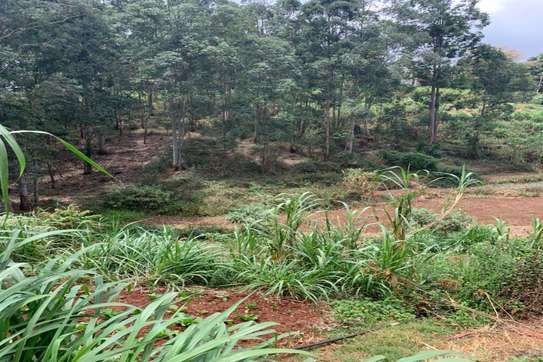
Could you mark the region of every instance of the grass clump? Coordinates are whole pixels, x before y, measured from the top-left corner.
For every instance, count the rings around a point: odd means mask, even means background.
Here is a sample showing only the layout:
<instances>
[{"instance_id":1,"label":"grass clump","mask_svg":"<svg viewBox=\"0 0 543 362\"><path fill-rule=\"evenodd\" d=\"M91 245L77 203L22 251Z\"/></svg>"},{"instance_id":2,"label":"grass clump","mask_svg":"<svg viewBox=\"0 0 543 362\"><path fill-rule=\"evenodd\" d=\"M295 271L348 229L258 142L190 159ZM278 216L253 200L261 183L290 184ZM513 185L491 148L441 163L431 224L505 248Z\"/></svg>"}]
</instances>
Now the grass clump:
<instances>
[{"instance_id":1,"label":"grass clump","mask_svg":"<svg viewBox=\"0 0 543 362\"><path fill-rule=\"evenodd\" d=\"M280 336L253 347L240 347L243 342L260 338L264 335L275 334L272 328L274 323L256 323L252 321L230 326L225 323L238 305L234 305L223 313L216 313L185 328L187 317L174 303L178 293L166 293L144 308L117 302L125 285L117 283L105 283L92 272L75 269L71 267L79 255L75 255L66 260L52 260L44 267L29 273L30 265L12 262L11 253L23 245L36 241L45 234L21 240L15 232L11 239L3 241L0 256L0 303L3 307L0 311L0 354L3 360L16 362L33 361L102 361L111 360L136 361L183 361L194 360L209 362L219 360L250 360L255 358L294 351L283 349L269 348ZM172 316L165 315L169 310L174 312Z\"/></svg>"},{"instance_id":2,"label":"grass clump","mask_svg":"<svg viewBox=\"0 0 543 362\"><path fill-rule=\"evenodd\" d=\"M175 231L165 228L161 231L153 231L142 228L134 227L123 229L110 235L102 242L85 255L83 260L86 265L95 269L103 275L108 276L112 279L130 279L137 283L169 285L175 287L180 287L189 284L209 284L213 278L218 276L223 267L221 250L215 246L203 243L197 238L180 239Z\"/></svg>"}]
</instances>

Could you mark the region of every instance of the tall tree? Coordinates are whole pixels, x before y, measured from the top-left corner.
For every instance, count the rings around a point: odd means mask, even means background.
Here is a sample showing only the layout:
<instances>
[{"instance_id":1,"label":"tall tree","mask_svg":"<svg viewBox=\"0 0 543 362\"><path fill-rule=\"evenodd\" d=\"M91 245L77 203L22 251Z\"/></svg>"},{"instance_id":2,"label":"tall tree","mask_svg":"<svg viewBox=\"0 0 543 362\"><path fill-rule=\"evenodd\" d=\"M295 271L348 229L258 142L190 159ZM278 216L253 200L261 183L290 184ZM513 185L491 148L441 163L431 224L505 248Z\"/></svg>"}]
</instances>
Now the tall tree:
<instances>
[{"instance_id":1,"label":"tall tree","mask_svg":"<svg viewBox=\"0 0 543 362\"><path fill-rule=\"evenodd\" d=\"M394 10L404 32L414 37L415 45L412 58L420 83L430 87L429 112L429 143L433 144L437 140L439 123L440 89L446 85L449 75L447 71L453 61L478 45L483 35L481 31L489 22L487 15L479 10L478 5L479 0L399 0L394 2Z\"/></svg>"}]
</instances>

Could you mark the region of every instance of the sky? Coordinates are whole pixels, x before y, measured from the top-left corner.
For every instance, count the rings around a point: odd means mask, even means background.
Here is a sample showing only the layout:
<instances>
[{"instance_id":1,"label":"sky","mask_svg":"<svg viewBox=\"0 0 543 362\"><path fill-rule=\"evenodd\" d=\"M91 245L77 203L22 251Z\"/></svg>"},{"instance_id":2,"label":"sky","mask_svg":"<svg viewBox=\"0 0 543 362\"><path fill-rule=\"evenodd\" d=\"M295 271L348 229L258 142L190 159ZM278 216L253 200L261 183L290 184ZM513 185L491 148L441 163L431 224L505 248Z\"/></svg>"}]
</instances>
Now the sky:
<instances>
[{"instance_id":1,"label":"sky","mask_svg":"<svg viewBox=\"0 0 543 362\"><path fill-rule=\"evenodd\" d=\"M525 59L539 54L543 54L543 0L481 0L480 4L480 8L490 14L491 24L484 30L485 36L484 42L488 43L495 46L509 50L514 50L520 52L521 58Z\"/></svg>"}]
</instances>

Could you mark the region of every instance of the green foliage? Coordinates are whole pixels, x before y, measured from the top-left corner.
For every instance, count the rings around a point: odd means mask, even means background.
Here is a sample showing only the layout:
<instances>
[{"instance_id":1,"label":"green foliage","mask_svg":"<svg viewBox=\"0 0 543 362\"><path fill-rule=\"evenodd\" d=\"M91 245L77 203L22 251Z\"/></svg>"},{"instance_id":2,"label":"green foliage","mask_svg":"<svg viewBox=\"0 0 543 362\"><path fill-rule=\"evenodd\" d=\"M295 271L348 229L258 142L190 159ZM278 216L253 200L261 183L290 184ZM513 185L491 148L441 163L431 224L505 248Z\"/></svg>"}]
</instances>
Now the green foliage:
<instances>
[{"instance_id":1,"label":"green foliage","mask_svg":"<svg viewBox=\"0 0 543 362\"><path fill-rule=\"evenodd\" d=\"M461 211L453 211L444 218L438 221L432 228L437 232L443 234L447 234L460 231L465 230L473 224L473 219L467 214Z\"/></svg>"},{"instance_id":2,"label":"green foliage","mask_svg":"<svg viewBox=\"0 0 543 362\"><path fill-rule=\"evenodd\" d=\"M65 261L52 260L35 274L29 273L25 264L10 262L11 252L23 245L38 240L40 236L31 239L19 240L15 234L12 239L5 242L0 257L0 284L2 288L0 303L5 306L0 313L0 357L12 361L45 360L49 361L78 360L103 361L114 359L129 361L165 361L173 359L180 361L215 361L219 359L242 360L253 360L262 356L294 352L284 349L268 348L277 338L269 340L258 346L243 348L239 346L243 341L252 340L273 332L274 323L263 323L247 322L227 328L226 321L237 305L222 313L217 313L190 326L181 332L176 330L176 326L183 326L188 317L173 304L177 293L166 293L143 309L127 304L114 302L119 296L125 285L114 283L104 283L97 277L91 285L85 283L94 277L91 272L68 269L79 255L75 255ZM166 317L166 313L172 305L176 312L170 317Z\"/></svg>"},{"instance_id":3,"label":"green foliage","mask_svg":"<svg viewBox=\"0 0 543 362\"><path fill-rule=\"evenodd\" d=\"M523 315L537 314L541 314L540 306L543 301L543 251L537 248L534 252L520 258L516 264L511 278L506 283L498 296L507 300L507 308L511 313Z\"/></svg>"},{"instance_id":4,"label":"green foliage","mask_svg":"<svg viewBox=\"0 0 543 362\"><path fill-rule=\"evenodd\" d=\"M251 204L232 210L226 215L226 219L232 222L237 223L250 225L264 218L271 212L271 208L265 204L258 203L254 204Z\"/></svg>"},{"instance_id":5,"label":"green foliage","mask_svg":"<svg viewBox=\"0 0 543 362\"><path fill-rule=\"evenodd\" d=\"M167 229L152 231L141 228L128 227L111 233L95 248L84 256L83 260L84 264L97 270L103 275L112 279L130 279L136 283L159 284L165 284L176 287L188 284L208 284L224 269L220 250L194 237L181 240L173 230Z\"/></svg>"},{"instance_id":6,"label":"green foliage","mask_svg":"<svg viewBox=\"0 0 543 362\"><path fill-rule=\"evenodd\" d=\"M388 298L380 301L375 301L367 299L357 300L337 300L332 303L333 312L336 319L343 323L354 324L361 324L365 326L370 327L380 322L403 322L415 319L414 312L397 300Z\"/></svg>"},{"instance_id":7,"label":"green foliage","mask_svg":"<svg viewBox=\"0 0 543 362\"><path fill-rule=\"evenodd\" d=\"M107 207L118 209L150 210L155 211L165 208L172 200L172 194L157 186L138 186L133 185L122 188L120 188L109 193L106 198L104 204Z\"/></svg>"},{"instance_id":8,"label":"green foliage","mask_svg":"<svg viewBox=\"0 0 543 362\"><path fill-rule=\"evenodd\" d=\"M411 212L411 221L416 225L421 226L425 226L433 223L438 220L437 219L437 215L429 210L424 208L413 208Z\"/></svg>"},{"instance_id":9,"label":"green foliage","mask_svg":"<svg viewBox=\"0 0 543 362\"><path fill-rule=\"evenodd\" d=\"M385 150L380 153L380 157L390 166L397 166L405 168L409 168L411 170L416 171L420 170L437 171L437 165L438 161L433 157L425 154L413 152L402 152L390 150Z\"/></svg>"},{"instance_id":10,"label":"green foliage","mask_svg":"<svg viewBox=\"0 0 543 362\"><path fill-rule=\"evenodd\" d=\"M353 193L357 195L363 199L368 199L372 198L380 183L379 177L377 173L365 171L361 169L348 169L343 171L343 186L348 192Z\"/></svg>"},{"instance_id":11,"label":"green foliage","mask_svg":"<svg viewBox=\"0 0 543 362\"><path fill-rule=\"evenodd\" d=\"M97 230L100 228L103 221L101 216L93 213L87 210L83 210L74 205L69 205L66 207L60 208L56 208L52 211L40 210L36 211L35 216L43 225L53 229L86 229Z\"/></svg>"}]
</instances>

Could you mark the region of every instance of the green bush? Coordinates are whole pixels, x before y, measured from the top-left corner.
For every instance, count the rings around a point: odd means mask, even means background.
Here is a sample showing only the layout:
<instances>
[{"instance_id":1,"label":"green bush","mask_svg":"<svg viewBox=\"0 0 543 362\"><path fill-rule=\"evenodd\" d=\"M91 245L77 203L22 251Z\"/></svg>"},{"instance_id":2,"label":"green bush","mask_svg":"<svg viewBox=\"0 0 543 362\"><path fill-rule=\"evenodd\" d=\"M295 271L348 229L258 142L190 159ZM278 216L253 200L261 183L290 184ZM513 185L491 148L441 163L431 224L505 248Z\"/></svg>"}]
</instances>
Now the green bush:
<instances>
[{"instance_id":1,"label":"green bush","mask_svg":"<svg viewBox=\"0 0 543 362\"><path fill-rule=\"evenodd\" d=\"M462 245L466 247L480 243L486 242L493 243L497 241L499 236L494 226L486 225L472 225L462 236Z\"/></svg>"},{"instance_id":2,"label":"green bush","mask_svg":"<svg viewBox=\"0 0 543 362\"><path fill-rule=\"evenodd\" d=\"M398 166L406 168L410 167L409 168L414 171L421 170L436 171L438 162L434 157L422 153L412 152L402 152L390 150L385 150L380 153L380 156L383 160L387 164L391 166Z\"/></svg>"},{"instance_id":3,"label":"green bush","mask_svg":"<svg viewBox=\"0 0 543 362\"><path fill-rule=\"evenodd\" d=\"M475 245L469 249L469 255L461 266L461 280L462 284L459 293L459 298L470 306L486 309L491 309L490 300L497 298L504 289L511 281L514 275L518 260L522 253L517 247L517 245L505 242L497 244L485 242Z\"/></svg>"},{"instance_id":4,"label":"green bush","mask_svg":"<svg viewBox=\"0 0 543 362\"><path fill-rule=\"evenodd\" d=\"M108 194L104 203L104 206L115 209L156 210L162 209L172 201L172 194L156 186L138 186L133 185L115 190Z\"/></svg>"},{"instance_id":5,"label":"green bush","mask_svg":"<svg viewBox=\"0 0 543 362\"><path fill-rule=\"evenodd\" d=\"M343 171L343 186L348 192L356 194L359 198L365 199L372 198L379 185L380 181L378 174L374 172L370 172L360 169L348 169Z\"/></svg>"},{"instance_id":6,"label":"green bush","mask_svg":"<svg viewBox=\"0 0 543 362\"><path fill-rule=\"evenodd\" d=\"M504 286L500 293L500 297L509 301L507 308L511 313L527 315L534 314L541 315L543 312L541 308L543 304L543 251L538 250L520 258L515 267L512 275L510 279Z\"/></svg>"},{"instance_id":7,"label":"green bush","mask_svg":"<svg viewBox=\"0 0 543 362\"><path fill-rule=\"evenodd\" d=\"M252 224L258 221L263 219L272 211L270 206L264 204L258 203L254 203L230 211L226 216L227 220L234 223L247 224Z\"/></svg>"},{"instance_id":8,"label":"green bush","mask_svg":"<svg viewBox=\"0 0 543 362\"><path fill-rule=\"evenodd\" d=\"M403 322L415 319L415 311L407 307L398 299L388 298L380 301L376 301L367 299L357 300L337 300L332 303L332 309L335 317L338 321L351 324L355 323L367 326L371 326L383 321L390 321Z\"/></svg>"},{"instance_id":9,"label":"green bush","mask_svg":"<svg viewBox=\"0 0 543 362\"><path fill-rule=\"evenodd\" d=\"M412 223L413 223L418 226L425 226L430 224L436 221L437 219L437 215L429 210L424 208L413 208L410 215Z\"/></svg>"},{"instance_id":10,"label":"green bush","mask_svg":"<svg viewBox=\"0 0 543 362\"><path fill-rule=\"evenodd\" d=\"M456 232L465 230L473 224L473 218L467 214L459 210L455 210L434 225L433 230L444 235Z\"/></svg>"}]
</instances>

